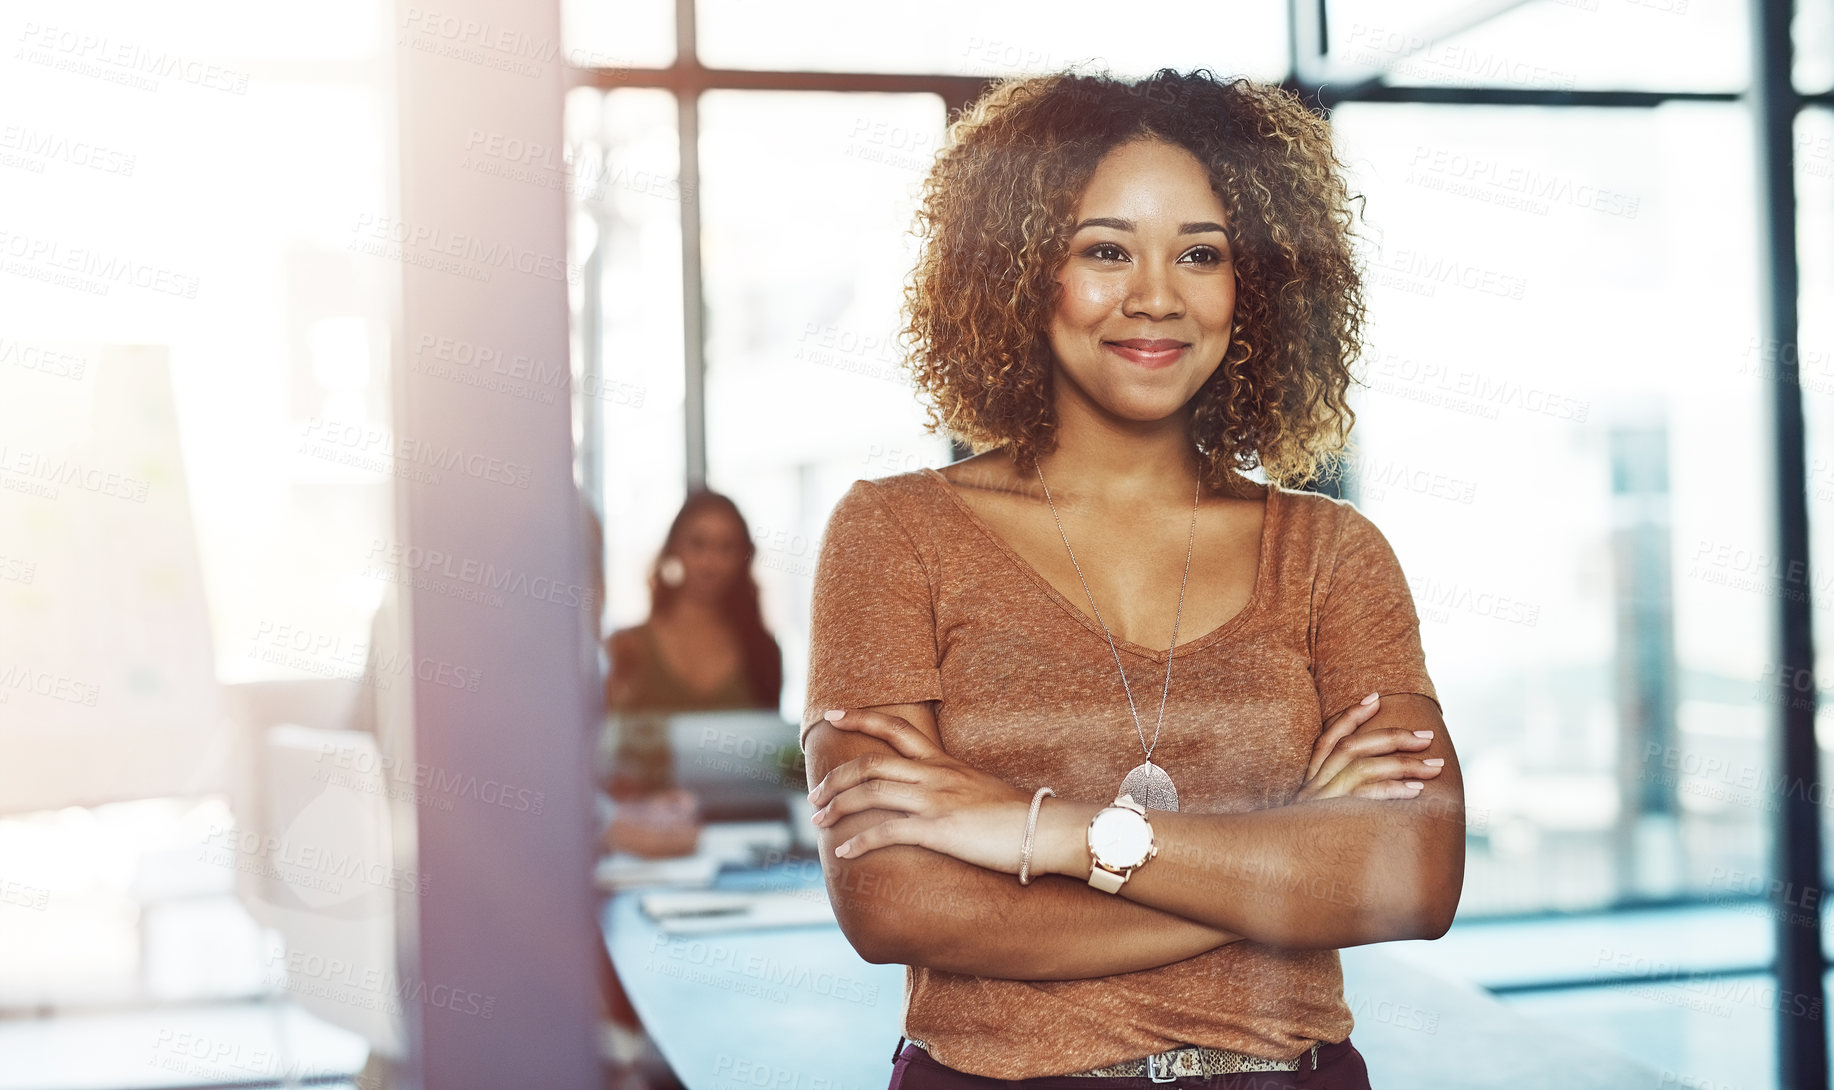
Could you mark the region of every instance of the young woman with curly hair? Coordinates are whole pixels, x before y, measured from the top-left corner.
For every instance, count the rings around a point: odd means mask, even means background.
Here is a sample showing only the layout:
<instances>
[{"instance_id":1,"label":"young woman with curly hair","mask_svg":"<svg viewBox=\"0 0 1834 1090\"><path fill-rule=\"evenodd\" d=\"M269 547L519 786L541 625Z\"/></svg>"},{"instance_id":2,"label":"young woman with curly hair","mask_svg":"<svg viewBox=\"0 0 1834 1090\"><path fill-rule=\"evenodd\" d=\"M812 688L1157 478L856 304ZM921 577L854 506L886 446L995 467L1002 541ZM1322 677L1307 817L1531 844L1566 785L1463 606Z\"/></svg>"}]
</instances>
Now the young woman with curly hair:
<instances>
[{"instance_id":1,"label":"young woman with curly hair","mask_svg":"<svg viewBox=\"0 0 1834 1090\"><path fill-rule=\"evenodd\" d=\"M1347 193L1326 124L1280 88L1167 70L1137 82L1077 73L1005 81L960 116L927 181L919 221L923 251L907 292L911 364L932 418L977 452L950 466L855 482L831 514L816 575L803 735L830 898L844 933L866 960L909 967L894 1090L1018 1080L1032 1086L1145 1087L1178 1075L1209 1075L1212 1087L1367 1086L1336 952L1343 946L1444 934L1456 911L1465 857L1461 777L1424 661L1407 581L1385 537L1352 504L1298 487L1330 470L1354 420L1345 398L1363 320Z\"/></svg>"}]
</instances>

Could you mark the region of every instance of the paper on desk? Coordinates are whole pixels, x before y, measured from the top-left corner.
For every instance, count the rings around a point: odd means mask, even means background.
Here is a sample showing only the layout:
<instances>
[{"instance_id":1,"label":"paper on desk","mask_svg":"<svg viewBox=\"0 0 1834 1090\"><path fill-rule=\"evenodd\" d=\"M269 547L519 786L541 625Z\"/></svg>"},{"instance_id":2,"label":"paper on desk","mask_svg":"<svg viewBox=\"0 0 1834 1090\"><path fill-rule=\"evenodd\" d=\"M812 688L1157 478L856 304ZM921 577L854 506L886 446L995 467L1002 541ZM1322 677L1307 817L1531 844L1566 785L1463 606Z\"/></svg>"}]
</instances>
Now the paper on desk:
<instances>
[{"instance_id":1,"label":"paper on desk","mask_svg":"<svg viewBox=\"0 0 1834 1090\"><path fill-rule=\"evenodd\" d=\"M700 855L661 859L647 859L627 853L616 853L601 858L595 868L595 884L600 890L613 891L660 885L702 887L710 885L718 873L721 863L719 858Z\"/></svg>"},{"instance_id":2,"label":"paper on desk","mask_svg":"<svg viewBox=\"0 0 1834 1090\"><path fill-rule=\"evenodd\" d=\"M824 891L818 887L790 890L745 891L741 890L667 891L643 895L640 900L640 909L667 934L693 934L835 923L835 918Z\"/></svg>"}]
</instances>

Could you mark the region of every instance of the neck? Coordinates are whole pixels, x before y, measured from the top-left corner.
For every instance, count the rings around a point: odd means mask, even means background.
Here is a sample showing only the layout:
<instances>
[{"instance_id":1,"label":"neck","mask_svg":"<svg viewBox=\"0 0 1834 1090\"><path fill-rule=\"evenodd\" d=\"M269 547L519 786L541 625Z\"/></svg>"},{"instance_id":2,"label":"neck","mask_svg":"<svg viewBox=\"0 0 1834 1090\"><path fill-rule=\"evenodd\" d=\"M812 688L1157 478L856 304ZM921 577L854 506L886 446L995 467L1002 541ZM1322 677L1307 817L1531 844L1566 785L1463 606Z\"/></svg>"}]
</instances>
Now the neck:
<instances>
[{"instance_id":1,"label":"neck","mask_svg":"<svg viewBox=\"0 0 1834 1090\"><path fill-rule=\"evenodd\" d=\"M699 624L708 623L724 624L725 618L719 602L711 601L688 594L681 594L676 597L670 605L667 616L670 621Z\"/></svg>"},{"instance_id":2,"label":"neck","mask_svg":"<svg viewBox=\"0 0 1834 1090\"><path fill-rule=\"evenodd\" d=\"M1057 448L1038 460L1052 494L1076 501L1117 502L1126 505L1176 503L1189 507L1196 485L1200 456L1190 436L1189 415L1185 409L1156 421L1132 421L1097 412L1074 398L1057 398Z\"/></svg>"}]
</instances>

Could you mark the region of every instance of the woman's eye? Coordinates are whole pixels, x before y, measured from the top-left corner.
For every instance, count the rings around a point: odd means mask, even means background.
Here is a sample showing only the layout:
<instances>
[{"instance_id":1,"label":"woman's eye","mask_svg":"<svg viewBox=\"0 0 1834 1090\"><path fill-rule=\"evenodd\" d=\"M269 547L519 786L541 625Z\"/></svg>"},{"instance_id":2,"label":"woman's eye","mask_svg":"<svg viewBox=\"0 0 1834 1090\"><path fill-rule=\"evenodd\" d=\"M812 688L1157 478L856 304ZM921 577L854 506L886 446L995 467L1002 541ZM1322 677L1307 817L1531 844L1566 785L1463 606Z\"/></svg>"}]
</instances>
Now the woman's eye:
<instances>
[{"instance_id":1,"label":"woman's eye","mask_svg":"<svg viewBox=\"0 0 1834 1090\"><path fill-rule=\"evenodd\" d=\"M1085 250L1085 255L1100 261L1117 261L1125 259L1125 254L1119 247L1111 243L1099 243Z\"/></svg>"},{"instance_id":2,"label":"woman's eye","mask_svg":"<svg viewBox=\"0 0 1834 1090\"><path fill-rule=\"evenodd\" d=\"M1188 252L1185 256L1187 260L1192 260L1200 264L1219 264L1225 260L1221 251L1214 247L1208 246L1199 246Z\"/></svg>"}]
</instances>

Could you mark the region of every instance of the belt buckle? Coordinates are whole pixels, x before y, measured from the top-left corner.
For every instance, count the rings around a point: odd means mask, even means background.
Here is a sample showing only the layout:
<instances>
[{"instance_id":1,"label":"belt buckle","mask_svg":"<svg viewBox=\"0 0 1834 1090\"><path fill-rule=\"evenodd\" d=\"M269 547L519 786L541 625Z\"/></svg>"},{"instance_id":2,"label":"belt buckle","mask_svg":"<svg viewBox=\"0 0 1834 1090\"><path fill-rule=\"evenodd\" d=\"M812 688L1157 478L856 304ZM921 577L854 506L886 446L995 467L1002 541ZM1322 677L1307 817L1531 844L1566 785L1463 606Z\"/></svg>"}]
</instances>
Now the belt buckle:
<instances>
[{"instance_id":1,"label":"belt buckle","mask_svg":"<svg viewBox=\"0 0 1834 1090\"><path fill-rule=\"evenodd\" d=\"M1169 1072L1174 1058L1168 1053L1157 1053L1149 1055L1146 1059L1146 1075L1149 1080L1156 1083L1166 1083L1175 1082L1178 1077ZM1163 1076L1155 1073L1155 1061L1163 1061L1164 1072Z\"/></svg>"}]
</instances>

